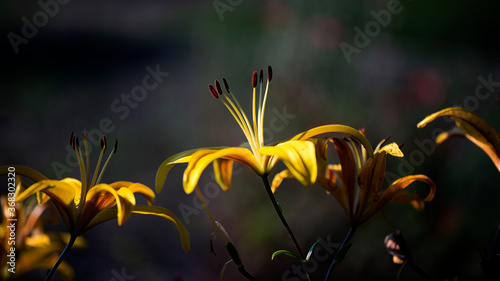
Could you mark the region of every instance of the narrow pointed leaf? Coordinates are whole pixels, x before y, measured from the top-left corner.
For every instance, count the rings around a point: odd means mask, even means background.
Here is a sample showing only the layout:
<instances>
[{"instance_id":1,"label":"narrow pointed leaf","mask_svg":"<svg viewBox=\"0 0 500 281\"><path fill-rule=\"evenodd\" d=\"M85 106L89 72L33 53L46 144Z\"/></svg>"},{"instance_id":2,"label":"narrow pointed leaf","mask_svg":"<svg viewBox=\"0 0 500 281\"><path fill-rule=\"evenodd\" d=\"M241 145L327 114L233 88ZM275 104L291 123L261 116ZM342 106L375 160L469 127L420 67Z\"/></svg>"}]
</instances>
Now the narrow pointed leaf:
<instances>
[{"instance_id":1,"label":"narrow pointed leaf","mask_svg":"<svg viewBox=\"0 0 500 281\"><path fill-rule=\"evenodd\" d=\"M297 259L302 262L304 261L300 256L290 251L286 250L278 250L273 253L271 258L273 261L275 257L279 255L286 255L291 257Z\"/></svg>"}]
</instances>

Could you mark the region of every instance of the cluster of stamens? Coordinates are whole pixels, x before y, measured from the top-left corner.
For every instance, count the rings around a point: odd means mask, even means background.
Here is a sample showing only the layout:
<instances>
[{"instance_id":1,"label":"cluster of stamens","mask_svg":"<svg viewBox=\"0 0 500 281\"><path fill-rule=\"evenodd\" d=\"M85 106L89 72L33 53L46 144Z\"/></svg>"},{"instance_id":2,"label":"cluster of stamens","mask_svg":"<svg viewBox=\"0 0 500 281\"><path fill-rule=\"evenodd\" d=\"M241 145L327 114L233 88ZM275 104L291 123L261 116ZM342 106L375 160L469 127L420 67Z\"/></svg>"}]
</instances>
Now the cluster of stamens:
<instances>
[{"instance_id":1,"label":"cluster of stamens","mask_svg":"<svg viewBox=\"0 0 500 281\"><path fill-rule=\"evenodd\" d=\"M102 168L100 172L98 172L101 164L102 159L107 147L106 137L103 135L100 141L101 151L94 173L92 179L90 177L90 150L88 138L88 134L82 134L83 145L84 145L85 160L84 162L82 150L79 143L79 138L75 136L73 131L70 138L70 143L74 151L75 150L80 170L81 178L81 193L80 198L84 203L86 196L86 194L89 188L96 185L100 183L101 179L106 168L111 158L117 151L118 142L115 140L114 148L108 157Z\"/></svg>"},{"instance_id":2,"label":"cluster of stamens","mask_svg":"<svg viewBox=\"0 0 500 281\"><path fill-rule=\"evenodd\" d=\"M252 124L250 122L241 106L231 91L225 78L223 78L223 82L226 92L224 93L219 82L215 79L215 88L211 83L208 87L212 95L217 99L221 100L233 116L244 133L255 156L260 154L256 150L264 146L263 123L264 114L266 101L269 88L269 84L272 78L272 70L271 66L268 66L268 77L265 89L263 92L263 70L260 70L260 75L255 70L252 75L252 86L253 90L252 109ZM259 85L260 89L257 102L256 100L256 90Z\"/></svg>"}]
</instances>

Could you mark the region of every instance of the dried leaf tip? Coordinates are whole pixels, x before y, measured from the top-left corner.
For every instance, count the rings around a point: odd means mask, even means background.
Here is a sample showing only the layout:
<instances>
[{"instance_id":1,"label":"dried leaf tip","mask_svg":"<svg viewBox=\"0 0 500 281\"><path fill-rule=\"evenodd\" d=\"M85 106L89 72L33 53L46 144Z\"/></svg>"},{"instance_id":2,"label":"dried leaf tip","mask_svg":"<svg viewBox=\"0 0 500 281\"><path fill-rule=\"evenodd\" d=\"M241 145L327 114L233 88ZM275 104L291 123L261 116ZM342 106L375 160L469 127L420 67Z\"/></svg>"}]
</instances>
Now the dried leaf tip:
<instances>
[{"instance_id":1,"label":"dried leaf tip","mask_svg":"<svg viewBox=\"0 0 500 281\"><path fill-rule=\"evenodd\" d=\"M273 75L272 71L272 68L269 64L268 69L268 81L269 83L272 79L272 73Z\"/></svg>"},{"instance_id":2,"label":"dried leaf tip","mask_svg":"<svg viewBox=\"0 0 500 281\"><path fill-rule=\"evenodd\" d=\"M252 77L252 86L254 89L257 85L257 71L254 71Z\"/></svg>"},{"instance_id":3,"label":"dried leaf tip","mask_svg":"<svg viewBox=\"0 0 500 281\"><path fill-rule=\"evenodd\" d=\"M208 87L212 95L217 99L218 99L218 95L214 87L210 84L209 83Z\"/></svg>"},{"instance_id":4,"label":"dried leaf tip","mask_svg":"<svg viewBox=\"0 0 500 281\"><path fill-rule=\"evenodd\" d=\"M230 93L230 90L227 82L225 78L223 78L223 82L227 93Z\"/></svg>"},{"instance_id":5,"label":"dried leaf tip","mask_svg":"<svg viewBox=\"0 0 500 281\"><path fill-rule=\"evenodd\" d=\"M223 93L221 89L220 83L216 80L214 81L218 95L222 95Z\"/></svg>"}]
</instances>

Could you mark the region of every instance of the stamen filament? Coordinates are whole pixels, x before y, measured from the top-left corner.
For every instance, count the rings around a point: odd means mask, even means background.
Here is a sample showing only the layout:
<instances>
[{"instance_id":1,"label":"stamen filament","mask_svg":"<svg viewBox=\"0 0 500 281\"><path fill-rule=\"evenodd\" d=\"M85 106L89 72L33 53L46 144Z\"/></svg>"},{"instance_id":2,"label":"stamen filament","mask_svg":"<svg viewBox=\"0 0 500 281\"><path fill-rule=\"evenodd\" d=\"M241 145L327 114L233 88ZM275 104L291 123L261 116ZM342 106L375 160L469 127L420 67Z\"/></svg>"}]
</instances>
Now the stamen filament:
<instances>
[{"instance_id":1,"label":"stamen filament","mask_svg":"<svg viewBox=\"0 0 500 281\"><path fill-rule=\"evenodd\" d=\"M89 188L90 180L90 157L88 139L88 134L83 134L82 137L83 142L84 142L86 165L86 184L88 185L84 185L86 188L87 189Z\"/></svg>"},{"instance_id":2,"label":"stamen filament","mask_svg":"<svg viewBox=\"0 0 500 281\"><path fill-rule=\"evenodd\" d=\"M247 139L248 140L254 154L254 155L258 154L256 149L257 147L255 143L255 137L252 130L249 128L251 128L248 120L245 113L232 93L230 93L232 97L235 101L235 103L228 97L224 95L225 100L232 106L225 105L231 112L231 107L232 107L234 109L233 114L233 116L237 115L238 117L239 118L234 117L237 121L239 120L241 121L240 126L244 132Z\"/></svg>"},{"instance_id":3,"label":"stamen filament","mask_svg":"<svg viewBox=\"0 0 500 281\"><path fill-rule=\"evenodd\" d=\"M115 141L115 145L113 150L108 157L99 175L95 184L98 185L100 182L104 172L112 156L113 155L115 154L117 150L117 147L118 143L116 139Z\"/></svg>"},{"instance_id":4,"label":"stamen filament","mask_svg":"<svg viewBox=\"0 0 500 281\"><path fill-rule=\"evenodd\" d=\"M105 137L104 135L101 141L101 153L100 153L98 161L94 172L92 180L90 184L91 187L95 185L96 177L97 179L98 170L100 166L102 159L102 158L104 154L106 149L106 144Z\"/></svg>"},{"instance_id":5,"label":"stamen filament","mask_svg":"<svg viewBox=\"0 0 500 281\"><path fill-rule=\"evenodd\" d=\"M265 91L263 100L261 104L262 104L262 107L259 113L259 137L262 144L263 144L264 140L263 133L263 123L265 108L266 103L267 99L268 92L270 81L269 79L266 84L266 89Z\"/></svg>"}]
</instances>

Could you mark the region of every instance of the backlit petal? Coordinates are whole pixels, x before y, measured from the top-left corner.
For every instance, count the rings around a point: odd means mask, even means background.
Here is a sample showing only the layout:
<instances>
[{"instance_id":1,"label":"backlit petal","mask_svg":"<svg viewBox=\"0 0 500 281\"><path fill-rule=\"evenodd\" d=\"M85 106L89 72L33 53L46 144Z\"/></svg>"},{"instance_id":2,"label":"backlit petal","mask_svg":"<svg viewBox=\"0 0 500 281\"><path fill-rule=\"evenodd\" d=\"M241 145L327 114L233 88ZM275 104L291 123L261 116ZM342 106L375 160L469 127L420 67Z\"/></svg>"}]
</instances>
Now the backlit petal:
<instances>
[{"instance_id":1,"label":"backlit petal","mask_svg":"<svg viewBox=\"0 0 500 281\"><path fill-rule=\"evenodd\" d=\"M234 161L232 160L218 158L220 159L216 159L213 163L213 166L215 178L220 187L225 191L229 190L231 186L232 172L233 165Z\"/></svg>"},{"instance_id":2,"label":"backlit petal","mask_svg":"<svg viewBox=\"0 0 500 281\"><path fill-rule=\"evenodd\" d=\"M318 172L316 158L316 149L314 143L309 141L295 141L289 141L273 146L263 147L258 150L262 155L277 155L285 164L296 179L306 186L311 185L316 181L317 174Z\"/></svg>"},{"instance_id":3,"label":"backlit petal","mask_svg":"<svg viewBox=\"0 0 500 281\"><path fill-rule=\"evenodd\" d=\"M417 202L429 202L435 197L436 187L434 183L431 179L424 175L411 175L399 179L393 182L387 189L380 193L378 200L374 201L367 212L363 216L362 221L367 219L373 215L381 209L397 195L400 192L404 190L407 186L416 181L426 182L430 187L428 195L422 200L415 192L412 198L415 200L408 202L417 207L419 207L414 204Z\"/></svg>"},{"instance_id":4,"label":"backlit petal","mask_svg":"<svg viewBox=\"0 0 500 281\"><path fill-rule=\"evenodd\" d=\"M30 196L39 192L42 192L48 195L54 202L67 228L70 232L74 229L76 218L76 210L79 199L81 184L78 180L70 178L66 178L62 180L42 180L32 185L16 197L16 202L22 202Z\"/></svg>"},{"instance_id":5,"label":"backlit petal","mask_svg":"<svg viewBox=\"0 0 500 281\"><path fill-rule=\"evenodd\" d=\"M325 125L313 128L309 130L297 135L292 138L292 140L305 140L309 138L323 134L341 133L350 135L353 137L363 145L367 151L369 157L373 157L373 149L371 145L364 135L357 130L351 127L343 125L335 124L330 125Z\"/></svg>"},{"instance_id":6,"label":"backlit petal","mask_svg":"<svg viewBox=\"0 0 500 281\"><path fill-rule=\"evenodd\" d=\"M273 193L275 192L277 188L281 185L282 181L286 178L294 178L293 174L287 169L284 170L274 176L271 186L271 189Z\"/></svg>"},{"instance_id":7,"label":"backlit petal","mask_svg":"<svg viewBox=\"0 0 500 281\"><path fill-rule=\"evenodd\" d=\"M450 107L437 112L426 117L425 119L418 123L417 127L421 128L434 120L438 117L448 116L452 118L460 129L464 132L465 136L483 150L488 155L500 172L500 133L487 122L472 112L463 108L457 107Z\"/></svg>"},{"instance_id":8,"label":"backlit petal","mask_svg":"<svg viewBox=\"0 0 500 281\"><path fill-rule=\"evenodd\" d=\"M170 170L175 164L182 163L189 163L192 154L200 150L215 150L225 148L223 147L214 147L212 148L205 148L193 149L178 153L166 159L160 166L156 173L155 186L156 192L159 193L162 191L166 178Z\"/></svg>"},{"instance_id":9,"label":"backlit petal","mask_svg":"<svg viewBox=\"0 0 500 281\"><path fill-rule=\"evenodd\" d=\"M192 155L189 164L184 173L183 182L185 192L189 194L193 191L198 182L199 178L206 167L211 163L217 159L222 158L237 161L246 165L254 170L257 174L261 175L264 173L263 169L257 161L251 151L246 148L236 147L231 147L218 150L200 150L193 154Z\"/></svg>"},{"instance_id":10,"label":"backlit petal","mask_svg":"<svg viewBox=\"0 0 500 281\"><path fill-rule=\"evenodd\" d=\"M116 190L111 186L107 184L100 184L91 188L87 194L87 197L85 207L79 221L78 233L83 233L84 229L87 230L87 225L103 210L107 209L116 204L118 212L117 215L119 225L122 225L130 216L135 203L135 198L132 192L127 187L123 187L118 190Z\"/></svg>"},{"instance_id":11,"label":"backlit petal","mask_svg":"<svg viewBox=\"0 0 500 281\"><path fill-rule=\"evenodd\" d=\"M386 145L379 150L379 152L384 151L393 156L398 157L404 157L404 155L402 151L400 150L399 145L394 142L387 145Z\"/></svg>"},{"instance_id":12,"label":"backlit petal","mask_svg":"<svg viewBox=\"0 0 500 281\"><path fill-rule=\"evenodd\" d=\"M356 173L356 162L352 151L350 147L346 141L337 138L333 138L334 145L339 157L341 172L340 177L339 177L342 183L341 187L348 203L349 209L353 211L354 201L354 196L356 181L357 174Z\"/></svg>"},{"instance_id":13,"label":"backlit petal","mask_svg":"<svg viewBox=\"0 0 500 281\"><path fill-rule=\"evenodd\" d=\"M131 211L131 215L150 215L159 217L164 219L172 223L177 229L179 231L182 247L186 252L190 249L190 241L189 234L187 230L180 221L173 213L166 209L161 207L153 206L134 206ZM118 217L118 210L115 206L101 211L88 225L86 229L87 230L96 225L101 223Z\"/></svg>"},{"instance_id":14,"label":"backlit petal","mask_svg":"<svg viewBox=\"0 0 500 281\"><path fill-rule=\"evenodd\" d=\"M140 183L136 183L125 181L120 181L109 184L111 186L116 190L117 190L121 188L128 188L131 192L135 194L136 193L140 194L145 197L149 205L153 205L155 198L155 194L152 189L151 189L147 186Z\"/></svg>"}]
</instances>

